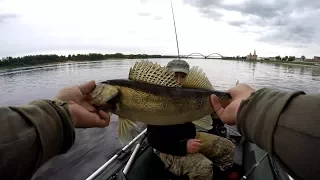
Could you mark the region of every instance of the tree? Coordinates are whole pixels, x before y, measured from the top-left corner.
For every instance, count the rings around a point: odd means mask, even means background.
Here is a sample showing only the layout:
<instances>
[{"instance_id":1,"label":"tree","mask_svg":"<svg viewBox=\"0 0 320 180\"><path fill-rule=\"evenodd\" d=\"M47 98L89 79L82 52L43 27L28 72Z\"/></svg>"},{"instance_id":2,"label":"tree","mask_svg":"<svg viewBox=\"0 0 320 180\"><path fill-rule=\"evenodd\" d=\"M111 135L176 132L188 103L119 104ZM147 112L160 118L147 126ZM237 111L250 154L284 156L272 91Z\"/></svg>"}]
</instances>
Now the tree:
<instances>
[{"instance_id":1,"label":"tree","mask_svg":"<svg viewBox=\"0 0 320 180\"><path fill-rule=\"evenodd\" d=\"M280 55L279 55L274 58L277 60L281 60L281 59Z\"/></svg>"},{"instance_id":2,"label":"tree","mask_svg":"<svg viewBox=\"0 0 320 180\"><path fill-rule=\"evenodd\" d=\"M294 61L295 60L295 56L290 56L288 60L289 61Z\"/></svg>"},{"instance_id":3,"label":"tree","mask_svg":"<svg viewBox=\"0 0 320 180\"><path fill-rule=\"evenodd\" d=\"M306 61L304 60L306 59L304 55L302 55L301 58L302 61Z\"/></svg>"},{"instance_id":4,"label":"tree","mask_svg":"<svg viewBox=\"0 0 320 180\"><path fill-rule=\"evenodd\" d=\"M287 61L288 60L288 56L286 56L282 58L283 61Z\"/></svg>"}]
</instances>

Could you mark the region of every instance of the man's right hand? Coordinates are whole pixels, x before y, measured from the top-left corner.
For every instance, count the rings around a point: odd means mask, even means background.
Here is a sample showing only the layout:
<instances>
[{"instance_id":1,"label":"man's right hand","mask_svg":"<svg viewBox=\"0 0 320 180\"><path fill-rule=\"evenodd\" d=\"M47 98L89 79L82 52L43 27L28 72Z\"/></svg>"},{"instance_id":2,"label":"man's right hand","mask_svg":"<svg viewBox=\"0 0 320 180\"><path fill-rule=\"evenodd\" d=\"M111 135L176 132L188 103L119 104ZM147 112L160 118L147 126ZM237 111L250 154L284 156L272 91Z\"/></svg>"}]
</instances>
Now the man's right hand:
<instances>
[{"instance_id":1,"label":"man's right hand","mask_svg":"<svg viewBox=\"0 0 320 180\"><path fill-rule=\"evenodd\" d=\"M201 141L198 139L189 139L187 142L187 152L190 153L194 153L198 152L201 146Z\"/></svg>"}]
</instances>

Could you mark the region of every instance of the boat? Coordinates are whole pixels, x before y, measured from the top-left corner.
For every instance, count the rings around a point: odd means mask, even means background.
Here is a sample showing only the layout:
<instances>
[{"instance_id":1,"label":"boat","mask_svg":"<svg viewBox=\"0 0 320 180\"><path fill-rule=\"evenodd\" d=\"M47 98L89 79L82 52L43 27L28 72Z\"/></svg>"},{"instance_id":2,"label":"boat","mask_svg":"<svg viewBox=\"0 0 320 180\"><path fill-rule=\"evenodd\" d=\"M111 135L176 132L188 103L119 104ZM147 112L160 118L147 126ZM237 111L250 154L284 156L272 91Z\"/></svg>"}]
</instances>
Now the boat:
<instances>
[{"instance_id":1,"label":"boat","mask_svg":"<svg viewBox=\"0 0 320 180\"><path fill-rule=\"evenodd\" d=\"M181 177L176 176L166 169L159 157L154 153L153 149L148 142L146 136L147 129L145 129L116 154L86 179L87 180L179 180ZM213 179L218 180L234 180L238 179L259 180L293 180L277 163L268 153L261 149L256 145L244 139L237 130L236 126L229 126L225 124L219 119L213 119L212 129L207 131L197 126L197 131L200 131L210 133L230 139L235 145L234 166L225 172L220 172L216 169L214 169L214 175ZM179 51L178 39L176 29L173 8L172 1L170 0L174 25L176 40L178 54L178 58L181 58Z\"/></svg>"},{"instance_id":2,"label":"boat","mask_svg":"<svg viewBox=\"0 0 320 180\"><path fill-rule=\"evenodd\" d=\"M158 156L154 153L153 149L148 142L146 136L147 129L144 129L140 134L135 137L132 141L125 146L116 154L86 179L87 180L179 180L181 177L176 176L164 167L164 165ZM231 126L221 123L216 123L211 130L207 131L197 126L197 131L205 132L221 136L230 139L235 145L236 149L234 159L234 166L225 172L219 172L215 171L215 180L234 180L238 179L259 180L293 180L268 153L257 146L241 137L235 126Z\"/></svg>"}]
</instances>

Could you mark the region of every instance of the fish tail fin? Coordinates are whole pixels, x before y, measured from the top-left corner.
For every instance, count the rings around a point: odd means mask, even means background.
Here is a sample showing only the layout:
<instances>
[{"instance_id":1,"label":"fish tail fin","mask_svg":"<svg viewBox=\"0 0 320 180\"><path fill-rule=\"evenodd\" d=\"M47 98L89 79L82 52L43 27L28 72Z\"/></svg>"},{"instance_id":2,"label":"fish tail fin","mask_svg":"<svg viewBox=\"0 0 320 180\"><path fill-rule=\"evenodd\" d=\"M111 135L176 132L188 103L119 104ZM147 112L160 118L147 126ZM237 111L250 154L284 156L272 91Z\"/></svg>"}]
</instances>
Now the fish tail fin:
<instances>
[{"instance_id":1,"label":"fish tail fin","mask_svg":"<svg viewBox=\"0 0 320 180\"><path fill-rule=\"evenodd\" d=\"M208 130L212 129L212 125L213 121L211 115L209 115L211 114L207 115L200 119L195 121L192 121L192 123L198 126L207 130Z\"/></svg>"},{"instance_id":2,"label":"fish tail fin","mask_svg":"<svg viewBox=\"0 0 320 180\"><path fill-rule=\"evenodd\" d=\"M181 85L184 87L195 88L199 88L204 89L213 90L213 87L211 83L207 77L205 73L202 69L197 66L193 66L190 70L184 81L185 82Z\"/></svg>"},{"instance_id":3,"label":"fish tail fin","mask_svg":"<svg viewBox=\"0 0 320 180\"><path fill-rule=\"evenodd\" d=\"M135 122L125 118L121 117L119 117L118 124L118 132L119 140L122 145L127 144L133 139L132 135L131 134L131 130L133 129L137 129L138 124Z\"/></svg>"}]
</instances>

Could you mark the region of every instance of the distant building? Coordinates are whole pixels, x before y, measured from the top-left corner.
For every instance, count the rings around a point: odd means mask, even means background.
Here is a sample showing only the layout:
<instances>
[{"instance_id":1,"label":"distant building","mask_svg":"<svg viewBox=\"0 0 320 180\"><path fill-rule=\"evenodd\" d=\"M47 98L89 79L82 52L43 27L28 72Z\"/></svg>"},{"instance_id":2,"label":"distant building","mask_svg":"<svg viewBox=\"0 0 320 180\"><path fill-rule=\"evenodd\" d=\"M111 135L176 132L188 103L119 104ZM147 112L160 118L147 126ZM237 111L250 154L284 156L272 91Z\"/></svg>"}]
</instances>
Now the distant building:
<instances>
[{"instance_id":1,"label":"distant building","mask_svg":"<svg viewBox=\"0 0 320 180\"><path fill-rule=\"evenodd\" d=\"M314 56L314 58L312 59L307 59L304 61L309 62L320 62L320 57L318 56Z\"/></svg>"},{"instance_id":2,"label":"distant building","mask_svg":"<svg viewBox=\"0 0 320 180\"><path fill-rule=\"evenodd\" d=\"M251 52L248 56L247 54L247 60L257 60L256 50L254 50L254 54L252 56Z\"/></svg>"},{"instance_id":3,"label":"distant building","mask_svg":"<svg viewBox=\"0 0 320 180\"><path fill-rule=\"evenodd\" d=\"M305 62L313 62L315 60L311 59L307 59L306 57Z\"/></svg>"}]
</instances>

